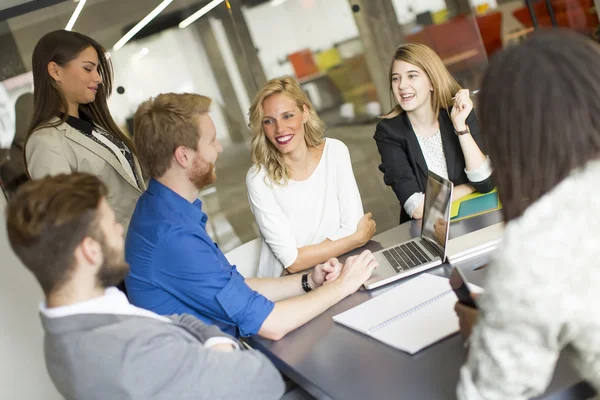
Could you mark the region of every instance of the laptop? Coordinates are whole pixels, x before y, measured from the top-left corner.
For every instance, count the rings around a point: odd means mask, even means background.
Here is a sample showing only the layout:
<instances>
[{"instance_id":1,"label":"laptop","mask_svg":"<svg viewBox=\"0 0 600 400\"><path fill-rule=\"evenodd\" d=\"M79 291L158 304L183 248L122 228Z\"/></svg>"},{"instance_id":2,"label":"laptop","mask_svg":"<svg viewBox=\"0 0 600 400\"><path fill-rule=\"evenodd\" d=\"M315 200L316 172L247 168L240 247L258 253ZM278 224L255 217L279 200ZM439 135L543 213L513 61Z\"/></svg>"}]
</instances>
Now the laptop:
<instances>
[{"instance_id":1,"label":"laptop","mask_svg":"<svg viewBox=\"0 0 600 400\"><path fill-rule=\"evenodd\" d=\"M450 223L451 202L453 189L453 184L449 181L430 171L429 170L424 203L424 212L420 237L373 253L380 266L373 273L370 279L365 282L364 287L370 290L400 279L413 275L440 265L445 261Z\"/></svg>"}]
</instances>

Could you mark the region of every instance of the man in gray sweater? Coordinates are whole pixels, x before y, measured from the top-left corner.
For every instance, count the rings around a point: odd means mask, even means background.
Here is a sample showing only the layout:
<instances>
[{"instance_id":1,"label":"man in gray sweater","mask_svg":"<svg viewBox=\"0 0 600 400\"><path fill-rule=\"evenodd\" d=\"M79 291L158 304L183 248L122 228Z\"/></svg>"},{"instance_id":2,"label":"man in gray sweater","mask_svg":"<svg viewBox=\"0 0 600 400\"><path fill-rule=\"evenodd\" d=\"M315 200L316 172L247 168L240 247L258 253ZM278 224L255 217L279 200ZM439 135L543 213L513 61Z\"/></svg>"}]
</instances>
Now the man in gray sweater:
<instances>
[{"instance_id":1,"label":"man in gray sweater","mask_svg":"<svg viewBox=\"0 0 600 400\"><path fill-rule=\"evenodd\" d=\"M112 286L123 280L129 269L123 254L123 229L115 220L115 215L106 200L106 186L97 178L86 173L51 177L26 183L12 198L7 208L7 224L9 240L14 251L39 282L47 299L40 307L41 319L46 333L44 346L47 369L55 385L66 399L82 400L93 399L166 399L279 399L285 391L280 374L261 353L244 350L235 339L189 315L165 317L131 305L123 293Z\"/></svg>"}]
</instances>

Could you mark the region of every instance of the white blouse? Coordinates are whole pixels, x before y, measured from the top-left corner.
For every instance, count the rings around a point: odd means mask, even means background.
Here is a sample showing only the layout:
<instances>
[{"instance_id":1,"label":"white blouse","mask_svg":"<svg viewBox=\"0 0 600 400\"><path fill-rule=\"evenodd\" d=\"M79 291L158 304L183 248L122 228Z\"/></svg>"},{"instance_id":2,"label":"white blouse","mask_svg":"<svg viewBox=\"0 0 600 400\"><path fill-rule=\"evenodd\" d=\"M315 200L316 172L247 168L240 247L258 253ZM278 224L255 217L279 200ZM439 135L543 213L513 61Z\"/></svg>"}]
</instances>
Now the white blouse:
<instances>
[{"instance_id":1,"label":"white blouse","mask_svg":"<svg viewBox=\"0 0 600 400\"><path fill-rule=\"evenodd\" d=\"M416 135L428 169L442 177L448 179L447 161L445 156L441 134L439 129L435 135L428 137ZM479 182L485 180L492 174L492 167L488 156L485 162L478 169L471 171L465 170L468 179L473 182ZM424 201L424 192L416 192L408 198L404 205L404 208L408 215L412 217L413 213Z\"/></svg>"},{"instance_id":2,"label":"white blouse","mask_svg":"<svg viewBox=\"0 0 600 400\"><path fill-rule=\"evenodd\" d=\"M428 137L417 135L416 136L425 159L428 170L430 170L443 178L448 179L448 174L447 163L443 147L442 138L439 128L436 134Z\"/></svg>"},{"instance_id":3,"label":"white blouse","mask_svg":"<svg viewBox=\"0 0 600 400\"><path fill-rule=\"evenodd\" d=\"M479 298L480 316L471 336L467 363L462 367L458 395L458 399L503 399L520 400L537 396L543 392L552 377L556 361L561 351L568 348L571 360L585 380L600 390L600 280L600 234L597 228L600 224L600 202L597 185L600 174L600 161L592 161L583 170L573 173L552 190L530 206L521 217L508 223L505 230L503 241L488 268L485 291Z\"/></svg>"},{"instance_id":4,"label":"white blouse","mask_svg":"<svg viewBox=\"0 0 600 400\"><path fill-rule=\"evenodd\" d=\"M364 214L360 195L353 172L348 148L339 140L327 138L320 161L310 177L303 181L288 180L287 185L281 186L269 181L264 168L251 167L247 174L246 181L250 205L260 231L262 242L258 277L279 277L283 270L294 263L298 255L298 248L323 242L327 239L334 241L355 233L359 221Z\"/></svg>"}]
</instances>

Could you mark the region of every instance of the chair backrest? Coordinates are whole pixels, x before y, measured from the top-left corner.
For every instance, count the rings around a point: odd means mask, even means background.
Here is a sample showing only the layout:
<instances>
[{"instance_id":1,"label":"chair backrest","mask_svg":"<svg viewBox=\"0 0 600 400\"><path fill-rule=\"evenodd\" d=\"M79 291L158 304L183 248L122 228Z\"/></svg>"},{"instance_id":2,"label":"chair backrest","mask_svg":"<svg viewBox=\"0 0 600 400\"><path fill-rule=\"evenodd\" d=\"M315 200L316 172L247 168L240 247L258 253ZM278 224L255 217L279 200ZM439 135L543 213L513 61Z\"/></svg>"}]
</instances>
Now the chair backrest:
<instances>
[{"instance_id":1,"label":"chair backrest","mask_svg":"<svg viewBox=\"0 0 600 400\"><path fill-rule=\"evenodd\" d=\"M235 265L237 269L244 278L249 278L256 277L259 265L261 246L261 238L259 237L236 248L226 253L225 255L231 265Z\"/></svg>"},{"instance_id":2,"label":"chair backrest","mask_svg":"<svg viewBox=\"0 0 600 400\"><path fill-rule=\"evenodd\" d=\"M502 12L493 12L485 15L479 16L476 19L487 55L489 58L496 51L501 49L503 44L501 35L502 23Z\"/></svg>"},{"instance_id":3,"label":"chair backrest","mask_svg":"<svg viewBox=\"0 0 600 400\"><path fill-rule=\"evenodd\" d=\"M416 32L405 36L405 39L406 43L419 43L424 44L432 48L433 48L433 45L425 29L422 29Z\"/></svg>"},{"instance_id":4,"label":"chair backrest","mask_svg":"<svg viewBox=\"0 0 600 400\"><path fill-rule=\"evenodd\" d=\"M406 42L415 42L425 44L434 50L444 62L451 73L455 73L467 70L486 61L485 49L481 42L478 29L477 29L474 18L461 16L440 24L425 26L421 31L406 36ZM470 54L463 61L447 63L445 62L462 54Z\"/></svg>"},{"instance_id":5,"label":"chair backrest","mask_svg":"<svg viewBox=\"0 0 600 400\"><path fill-rule=\"evenodd\" d=\"M591 32L598 26L598 15L594 12L588 12L593 5L591 0L552 0L551 3L553 7L558 27L567 27L582 32ZM538 1L533 3L534 10L540 27L548 27L552 26L548 10L544 1ZM522 24L526 27L532 27L532 22L528 8L525 6L513 11L513 16Z\"/></svg>"}]
</instances>

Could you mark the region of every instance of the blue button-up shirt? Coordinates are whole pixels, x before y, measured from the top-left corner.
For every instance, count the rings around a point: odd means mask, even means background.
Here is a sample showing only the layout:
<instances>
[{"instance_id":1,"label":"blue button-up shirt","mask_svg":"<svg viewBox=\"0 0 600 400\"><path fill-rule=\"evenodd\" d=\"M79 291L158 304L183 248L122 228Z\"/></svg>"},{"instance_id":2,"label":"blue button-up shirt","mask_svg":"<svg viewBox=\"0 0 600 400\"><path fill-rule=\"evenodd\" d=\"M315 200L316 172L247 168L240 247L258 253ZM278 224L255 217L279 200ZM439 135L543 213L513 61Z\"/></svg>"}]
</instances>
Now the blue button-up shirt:
<instances>
[{"instance_id":1,"label":"blue button-up shirt","mask_svg":"<svg viewBox=\"0 0 600 400\"><path fill-rule=\"evenodd\" d=\"M200 199L192 203L152 178L147 190L138 201L129 226L125 248L126 259L130 266L130 272L125 282L131 303L162 315L189 313L208 323L217 325L226 333L235 336L249 336L257 334L264 321L274 308L274 303L247 286L242 275L228 261L217 245L206 232L207 215L203 211Z\"/></svg>"}]
</instances>

